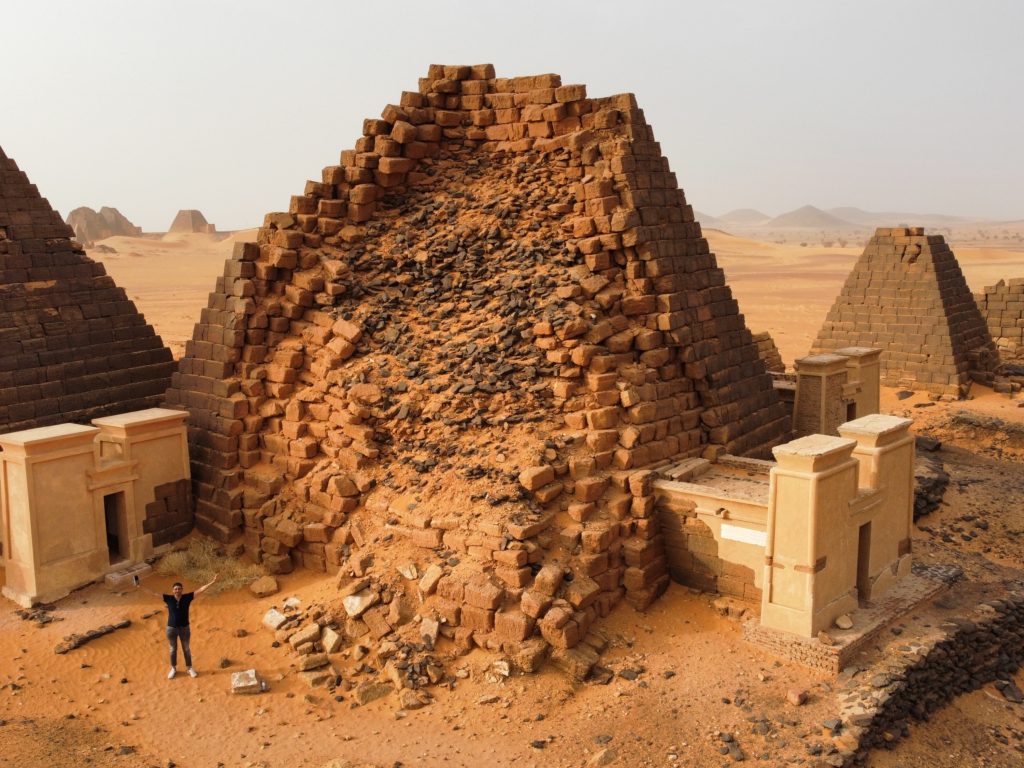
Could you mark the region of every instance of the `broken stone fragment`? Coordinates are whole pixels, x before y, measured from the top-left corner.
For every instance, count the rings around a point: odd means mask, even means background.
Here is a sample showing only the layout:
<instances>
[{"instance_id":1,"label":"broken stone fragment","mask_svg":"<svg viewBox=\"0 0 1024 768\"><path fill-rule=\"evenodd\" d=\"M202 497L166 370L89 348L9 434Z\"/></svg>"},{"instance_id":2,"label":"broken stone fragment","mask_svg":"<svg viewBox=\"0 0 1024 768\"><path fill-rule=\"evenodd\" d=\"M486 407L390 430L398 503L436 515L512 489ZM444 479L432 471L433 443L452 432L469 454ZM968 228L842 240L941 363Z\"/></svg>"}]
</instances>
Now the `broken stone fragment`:
<instances>
[{"instance_id":1,"label":"broken stone fragment","mask_svg":"<svg viewBox=\"0 0 1024 768\"><path fill-rule=\"evenodd\" d=\"M234 694L256 694L264 690L264 684L258 673L254 668L248 670L232 673L231 680L231 692Z\"/></svg>"},{"instance_id":2,"label":"broken stone fragment","mask_svg":"<svg viewBox=\"0 0 1024 768\"><path fill-rule=\"evenodd\" d=\"M321 645L325 653L335 653L341 649L345 638L338 632L330 627L324 627L320 639Z\"/></svg>"},{"instance_id":3,"label":"broken stone fragment","mask_svg":"<svg viewBox=\"0 0 1024 768\"><path fill-rule=\"evenodd\" d=\"M787 701L794 706L801 706L806 703L808 696L806 691L801 689L789 689L787 692Z\"/></svg>"},{"instance_id":4,"label":"broken stone fragment","mask_svg":"<svg viewBox=\"0 0 1024 768\"><path fill-rule=\"evenodd\" d=\"M263 625L268 628L275 631L281 628L282 625L289 620L287 616L275 608L270 608L264 615L262 621Z\"/></svg>"},{"instance_id":5,"label":"broken stone fragment","mask_svg":"<svg viewBox=\"0 0 1024 768\"><path fill-rule=\"evenodd\" d=\"M317 623L313 622L301 628L290 637L288 642L293 649L297 648L301 645L318 641L321 635L321 628Z\"/></svg>"},{"instance_id":6,"label":"broken stone fragment","mask_svg":"<svg viewBox=\"0 0 1024 768\"><path fill-rule=\"evenodd\" d=\"M554 469L549 465L542 465L540 466L528 467L522 470L519 475L519 481L524 488L529 491L535 491L548 484L554 481L555 477Z\"/></svg>"},{"instance_id":7,"label":"broken stone fragment","mask_svg":"<svg viewBox=\"0 0 1024 768\"><path fill-rule=\"evenodd\" d=\"M418 572L415 564L410 562L400 564L397 568L398 572L406 579L411 580L418 578Z\"/></svg>"},{"instance_id":8,"label":"broken stone fragment","mask_svg":"<svg viewBox=\"0 0 1024 768\"><path fill-rule=\"evenodd\" d=\"M374 591L370 589L364 589L364 590L348 596L343 599L343 605L349 617L353 618L357 618L362 615L365 611L379 602L379 595Z\"/></svg>"},{"instance_id":9,"label":"broken stone fragment","mask_svg":"<svg viewBox=\"0 0 1024 768\"><path fill-rule=\"evenodd\" d=\"M393 693L395 689L393 683L378 681L368 681L358 686L353 692L353 697L360 705L364 705Z\"/></svg>"},{"instance_id":10,"label":"broken stone fragment","mask_svg":"<svg viewBox=\"0 0 1024 768\"><path fill-rule=\"evenodd\" d=\"M402 708L408 710L416 710L428 705L431 700L425 692L408 689L402 689L399 694L399 703Z\"/></svg>"},{"instance_id":11,"label":"broken stone fragment","mask_svg":"<svg viewBox=\"0 0 1024 768\"><path fill-rule=\"evenodd\" d=\"M439 635L440 626L438 621L429 617L425 617L421 620L420 627L420 635L424 642L432 649Z\"/></svg>"},{"instance_id":12,"label":"broken stone fragment","mask_svg":"<svg viewBox=\"0 0 1024 768\"><path fill-rule=\"evenodd\" d=\"M328 665L329 660L326 654L322 653L314 653L304 656L300 661L300 671L309 671L319 669Z\"/></svg>"},{"instance_id":13,"label":"broken stone fragment","mask_svg":"<svg viewBox=\"0 0 1024 768\"><path fill-rule=\"evenodd\" d=\"M374 405L380 402L383 398L383 393L378 385L367 383L362 383L352 386L348 393L350 398L356 402L365 405Z\"/></svg>"},{"instance_id":14,"label":"broken stone fragment","mask_svg":"<svg viewBox=\"0 0 1024 768\"><path fill-rule=\"evenodd\" d=\"M850 630L853 626L853 622L850 616L846 614L843 614L836 618L834 623L837 628L843 630Z\"/></svg>"},{"instance_id":15,"label":"broken stone fragment","mask_svg":"<svg viewBox=\"0 0 1024 768\"><path fill-rule=\"evenodd\" d=\"M612 748L605 748L600 750L590 757L587 763L588 766L606 766L612 764L617 758L617 752Z\"/></svg>"},{"instance_id":16,"label":"broken stone fragment","mask_svg":"<svg viewBox=\"0 0 1024 768\"><path fill-rule=\"evenodd\" d=\"M418 588L421 599L433 594L437 587L438 583L444 574L443 568L436 564L432 564L424 574L419 583Z\"/></svg>"},{"instance_id":17,"label":"broken stone fragment","mask_svg":"<svg viewBox=\"0 0 1024 768\"><path fill-rule=\"evenodd\" d=\"M279 591L279 586L277 580L272 576L267 575L260 578L251 583L249 587L250 591L255 597L260 598L271 596Z\"/></svg>"}]
</instances>

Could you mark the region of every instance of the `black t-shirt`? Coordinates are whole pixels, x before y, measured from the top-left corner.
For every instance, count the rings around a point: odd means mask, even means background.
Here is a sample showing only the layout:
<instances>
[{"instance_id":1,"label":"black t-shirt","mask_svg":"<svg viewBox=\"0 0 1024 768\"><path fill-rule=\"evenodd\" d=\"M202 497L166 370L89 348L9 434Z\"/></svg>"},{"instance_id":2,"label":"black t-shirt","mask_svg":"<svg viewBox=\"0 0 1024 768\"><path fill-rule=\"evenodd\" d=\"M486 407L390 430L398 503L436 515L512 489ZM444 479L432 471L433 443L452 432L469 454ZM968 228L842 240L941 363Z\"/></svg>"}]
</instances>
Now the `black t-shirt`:
<instances>
[{"instance_id":1,"label":"black t-shirt","mask_svg":"<svg viewBox=\"0 0 1024 768\"><path fill-rule=\"evenodd\" d=\"M194 597L194 593L183 593L179 602L173 594L164 594L163 599L168 609L168 616L167 627L189 627L189 607Z\"/></svg>"}]
</instances>

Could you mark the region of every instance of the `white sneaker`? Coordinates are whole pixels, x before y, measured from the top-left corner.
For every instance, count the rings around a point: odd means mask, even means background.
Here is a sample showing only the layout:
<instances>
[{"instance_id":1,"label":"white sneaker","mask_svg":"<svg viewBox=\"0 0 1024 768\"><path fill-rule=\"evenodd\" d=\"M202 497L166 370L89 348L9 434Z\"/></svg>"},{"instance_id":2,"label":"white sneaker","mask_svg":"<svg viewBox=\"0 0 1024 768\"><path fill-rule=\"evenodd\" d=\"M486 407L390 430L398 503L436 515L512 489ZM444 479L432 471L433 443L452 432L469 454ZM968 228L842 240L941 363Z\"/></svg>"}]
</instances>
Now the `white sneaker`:
<instances>
[{"instance_id":1,"label":"white sneaker","mask_svg":"<svg viewBox=\"0 0 1024 768\"><path fill-rule=\"evenodd\" d=\"M197 671L194 668L190 667L188 669L188 673L192 678L196 678L199 676Z\"/></svg>"},{"instance_id":2,"label":"white sneaker","mask_svg":"<svg viewBox=\"0 0 1024 768\"><path fill-rule=\"evenodd\" d=\"M168 679L172 679L175 678L176 674L176 670L175 668L171 668L168 673L167 676Z\"/></svg>"}]
</instances>

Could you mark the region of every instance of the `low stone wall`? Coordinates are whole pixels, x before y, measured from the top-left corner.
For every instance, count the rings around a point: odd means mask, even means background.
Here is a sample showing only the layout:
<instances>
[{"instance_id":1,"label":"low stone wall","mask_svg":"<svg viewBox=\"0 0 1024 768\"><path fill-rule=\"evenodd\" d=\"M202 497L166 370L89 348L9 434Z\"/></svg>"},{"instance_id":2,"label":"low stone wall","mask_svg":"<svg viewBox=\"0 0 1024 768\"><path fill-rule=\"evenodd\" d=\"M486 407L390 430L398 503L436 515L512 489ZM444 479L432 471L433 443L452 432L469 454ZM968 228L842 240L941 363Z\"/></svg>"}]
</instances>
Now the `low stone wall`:
<instances>
[{"instance_id":1,"label":"low stone wall","mask_svg":"<svg viewBox=\"0 0 1024 768\"><path fill-rule=\"evenodd\" d=\"M845 732L840 738L844 766L863 765L871 749L890 746L905 734L908 720L923 720L957 696L977 689L986 683L1012 676L1024 661L1024 594L1015 591L1004 598L982 602L970 618L952 618L942 625L939 636L910 651L909 665L902 669L868 675L856 695L848 696L840 716Z\"/></svg>"},{"instance_id":2,"label":"low stone wall","mask_svg":"<svg viewBox=\"0 0 1024 768\"><path fill-rule=\"evenodd\" d=\"M760 605L762 592L755 584L754 572L751 568L723 559L719 556L719 546L710 527L695 515L688 515L661 508L657 512L664 540L669 572L674 580L681 584L708 592L713 592L750 601Z\"/></svg>"}]
</instances>

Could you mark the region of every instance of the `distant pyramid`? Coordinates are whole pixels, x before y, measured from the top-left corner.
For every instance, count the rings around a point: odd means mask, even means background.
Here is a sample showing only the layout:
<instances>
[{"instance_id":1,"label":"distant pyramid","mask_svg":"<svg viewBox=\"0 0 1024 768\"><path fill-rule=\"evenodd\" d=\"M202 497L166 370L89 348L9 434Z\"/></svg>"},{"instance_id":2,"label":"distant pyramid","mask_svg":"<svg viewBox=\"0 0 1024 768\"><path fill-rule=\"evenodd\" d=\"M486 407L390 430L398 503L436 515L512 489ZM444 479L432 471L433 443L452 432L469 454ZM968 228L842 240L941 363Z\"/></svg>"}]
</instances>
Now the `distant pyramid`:
<instances>
[{"instance_id":1,"label":"distant pyramid","mask_svg":"<svg viewBox=\"0 0 1024 768\"><path fill-rule=\"evenodd\" d=\"M935 394L961 396L970 389L970 370L991 370L997 362L996 348L954 256L940 235L924 235L923 228L877 229L847 279L812 348L812 353L827 352L846 347L873 347L881 349L882 384L925 391Z\"/></svg>"},{"instance_id":2,"label":"distant pyramid","mask_svg":"<svg viewBox=\"0 0 1024 768\"><path fill-rule=\"evenodd\" d=\"M996 344L1003 362L1024 365L1024 278L1015 278L1006 282L1001 280L995 285L984 288L983 293L974 295L978 308L985 319L990 333Z\"/></svg>"},{"instance_id":3,"label":"distant pyramid","mask_svg":"<svg viewBox=\"0 0 1024 768\"><path fill-rule=\"evenodd\" d=\"M92 261L71 238L73 233L13 161L0 150L0 431L6 432L70 421L82 422L99 416L156 406L162 399L174 367L171 353L120 288L105 273L103 265Z\"/></svg>"},{"instance_id":4,"label":"distant pyramid","mask_svg":"<svg viewBox=\"0 0 1024 768\"><path fill-rule=\"evenodd\" d=\"M169 230L170 233L216 233L216 227L212 224L208 223L204 216L200 211L192 209L180 210L173 221Z\"/></svg>"},{"instance_id":5,"label":"distant pyramid","mask_svg":"<svg viewBox=\"0 0 1024 768\"><path fill-rule=\"evenodd\" d=\"M141 228L136 226L115 208L103 206L98 212L86 207L79 207L69 213L66 220L68 225L72 227L76 239L84 246L112 236L136 236L141 234Z\"/></svg>"}]
</instances>

